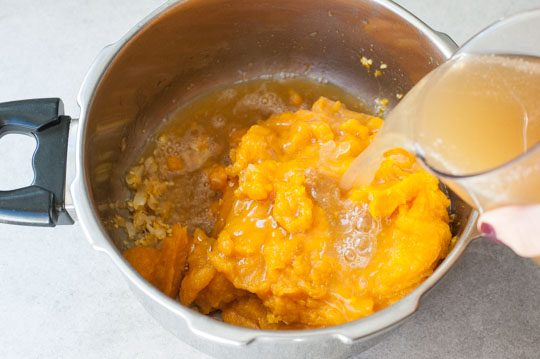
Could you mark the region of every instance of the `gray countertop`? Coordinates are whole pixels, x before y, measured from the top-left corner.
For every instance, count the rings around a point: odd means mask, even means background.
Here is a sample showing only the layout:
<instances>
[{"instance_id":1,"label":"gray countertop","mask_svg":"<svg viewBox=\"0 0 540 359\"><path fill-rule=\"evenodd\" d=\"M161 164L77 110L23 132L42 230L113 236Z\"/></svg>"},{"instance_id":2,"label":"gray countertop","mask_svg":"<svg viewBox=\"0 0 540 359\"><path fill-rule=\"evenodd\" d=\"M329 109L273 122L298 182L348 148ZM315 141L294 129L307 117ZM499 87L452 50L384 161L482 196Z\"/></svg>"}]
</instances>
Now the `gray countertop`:
<instances>
[{"instance_id":1,"label":"gray countertop","mask_svg":"<svg viewBox=\"0 0 540 359\"><path fill-rule=\"evenodd\" d=\"M209 358L179 340L158 325L134 298L120 273L106 256L93 250L84 237L79 224L51 229L0 225L0 358ZM530 261L518 257L503 246L480 240L471 245L455 267L423 300L417 314L375 347L358 354L357 358L508 358L540 358L540 269ZM76 102L77 91L93 59L102 47L116 40L139 20L162 2L158 0L0 0L0 102L37 97L62 97L68 115L77 118L79 111ZM396 1L434 28L447 33L459 44L500 16L519 10L540 5L540 0L402 0ZM32 180L31 159L34 144L31 138L9 135L0 140L0 189L5 190L29 184Z\"/></svg>"}]
</instances>

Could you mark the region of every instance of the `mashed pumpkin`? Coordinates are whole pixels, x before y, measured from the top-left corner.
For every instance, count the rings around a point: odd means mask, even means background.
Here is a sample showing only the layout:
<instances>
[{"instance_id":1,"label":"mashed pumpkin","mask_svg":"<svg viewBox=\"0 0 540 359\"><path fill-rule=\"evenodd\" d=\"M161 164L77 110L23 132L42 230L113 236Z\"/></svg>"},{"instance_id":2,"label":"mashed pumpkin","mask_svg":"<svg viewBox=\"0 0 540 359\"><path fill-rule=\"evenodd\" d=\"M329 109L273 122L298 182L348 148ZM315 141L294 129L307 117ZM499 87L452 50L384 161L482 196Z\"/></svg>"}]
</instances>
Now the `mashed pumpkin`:
<instances>
[{"instance_id":1,"label":"mashed pumpkin","mask_svg":"<svg viewBox=\"0 0 540 359\"><path fill-rule=\"evenodd\" d=\"M229 164L224 165L212 160L205 161L203 172L210 188L218 194L206 210L213 219L211 228L194 228L190 237L179 223L169 227L166 223L175 222L170 213L170 205L159 204L159 195L165 191L161 174L167 171L184 171L186 166L180 159L168 155L147 165L148 159L128 175L128 182L136 192L131 205L133 222L137 217L147 236L163 236L152 242L140 242L124 252L125 258L149 281L166 294L205 314L220 310L224 321L245 327L267 329L292 329L324 327L359 319L387 307L407 294L425 279L447 253L451 236L447 209L451 203L440 190L438 180L421 169L413 156L399 148L386 153L371 185L343 193L338 186L341 177L359 153L367 147L384 121L379 118L348 110L340 103L321 97L311 108L275 114L246 129L232 132L230 139ZM154 227L165 232L155 234Z\"/></svg>"}]
</instances>

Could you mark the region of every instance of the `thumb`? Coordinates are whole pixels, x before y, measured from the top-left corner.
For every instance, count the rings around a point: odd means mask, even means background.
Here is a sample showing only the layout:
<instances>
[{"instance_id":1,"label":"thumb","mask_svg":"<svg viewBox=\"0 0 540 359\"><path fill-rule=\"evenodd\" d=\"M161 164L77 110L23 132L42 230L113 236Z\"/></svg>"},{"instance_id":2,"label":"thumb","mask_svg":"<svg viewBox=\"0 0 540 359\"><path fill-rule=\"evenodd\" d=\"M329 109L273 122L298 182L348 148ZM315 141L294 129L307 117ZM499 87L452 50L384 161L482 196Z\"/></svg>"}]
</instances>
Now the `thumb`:
<instances>
[{"instance_id":1,"label":"thumb","mask_svg":"<svg viewBox=\"0 0 540 359\"><path fill-rule=\"evenodd\" d=\"M501 241L508 246L517 254L524 257L533 257L540 256L540 205L532 205L530 206L515 206L505 207L485 212L480 217L478 223L478 227L485 237Z\"/></svg>"}]
</instances>

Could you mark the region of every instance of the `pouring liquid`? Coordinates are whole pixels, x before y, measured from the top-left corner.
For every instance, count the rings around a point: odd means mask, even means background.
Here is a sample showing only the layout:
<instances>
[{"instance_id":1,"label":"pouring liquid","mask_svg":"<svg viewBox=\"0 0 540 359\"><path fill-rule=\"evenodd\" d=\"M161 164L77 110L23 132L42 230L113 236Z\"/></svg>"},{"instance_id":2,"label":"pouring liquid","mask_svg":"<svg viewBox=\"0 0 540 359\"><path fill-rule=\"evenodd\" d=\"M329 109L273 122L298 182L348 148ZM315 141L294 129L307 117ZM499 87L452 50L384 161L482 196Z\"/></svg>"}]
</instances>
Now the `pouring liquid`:
<instances>
[{"instance_id":1,"label":"pouring liquid","mask_svg":"<svg viewBox=\"0 0 540 359\"><path fill-rule=\"evenodd\" d=\"M354 185L366 185L370 183L385 151L397 147L405 148L423 160L423 164L466 201L481 211L509 204L540 203L540 167L540 149L537 144L540 140L540 58L496 55L462 55L444 64L420 81L388 116L383 127L368 149L358 156L342 178L340 185L346 191ZM507 163L524 154L536 157L536 161L529 161L527 165L507 167Z\"/></svg>"}]
</instances>

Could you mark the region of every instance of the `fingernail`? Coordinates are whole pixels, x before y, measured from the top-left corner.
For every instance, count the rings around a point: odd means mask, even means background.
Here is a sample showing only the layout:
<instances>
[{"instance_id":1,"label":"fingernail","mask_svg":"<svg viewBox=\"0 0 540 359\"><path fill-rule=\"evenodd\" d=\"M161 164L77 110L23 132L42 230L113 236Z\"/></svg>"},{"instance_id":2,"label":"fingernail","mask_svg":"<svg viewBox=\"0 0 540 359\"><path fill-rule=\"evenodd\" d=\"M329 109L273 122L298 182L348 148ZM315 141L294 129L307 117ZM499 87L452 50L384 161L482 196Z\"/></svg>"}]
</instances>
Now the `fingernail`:
<instances>
[{"instance_id":1,"label":"fingernail","mask_svg":"<svg viewBox=\"0 0 540 359\"><path fill-rule=\"evenodd\" d=\"M483 237L487 239L497 243L501 243L501 241L497 239L495 229L490 224L483 222L485 223L481 223L480 227L480 231L482 232Z\"/></svg>"}]
</instances>

